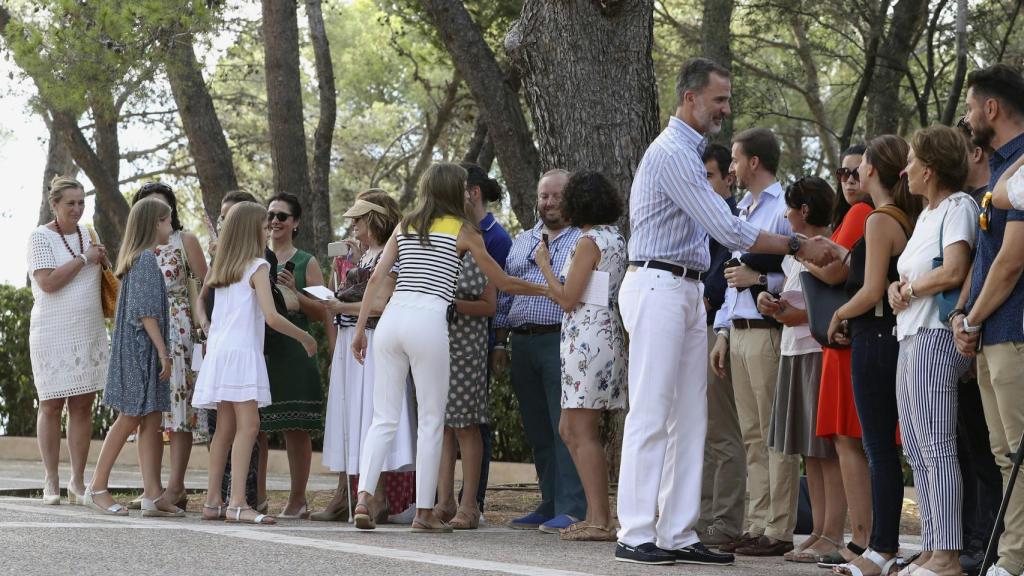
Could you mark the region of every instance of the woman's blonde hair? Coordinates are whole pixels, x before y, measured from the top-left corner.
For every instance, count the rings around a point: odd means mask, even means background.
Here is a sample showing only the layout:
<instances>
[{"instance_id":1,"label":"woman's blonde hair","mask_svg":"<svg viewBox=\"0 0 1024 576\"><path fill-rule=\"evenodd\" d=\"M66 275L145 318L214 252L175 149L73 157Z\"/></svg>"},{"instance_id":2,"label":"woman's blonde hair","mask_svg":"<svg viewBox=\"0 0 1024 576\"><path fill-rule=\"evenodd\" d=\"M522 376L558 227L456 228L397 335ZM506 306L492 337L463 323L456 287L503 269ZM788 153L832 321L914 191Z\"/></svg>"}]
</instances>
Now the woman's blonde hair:
<instances>
[{"instance_id":1,"label":"woman's blonde hair","mask_svg":"<svg viewBox=\"0 0 1024 576\"><path fill-rule=\"evenodd\" d=\"M132 266L144 251L153 249L158 244L157 228L159 221L170 216L172 208L158 198L146 198L136 203L131 209L128 217L124 235L115 268L115 274L118 278L122 278L128 273Z\"/></svg>"},{"instance_id":2,"label":"woman's blonde hair","mask_svg":"<svg viewBox=\"0 0 1024 576\"><path fill-rule=\"evenodd\" d=\"M257 203L247 201L236 204L228 214L219 238L217 253L205 282L211 287L226 287L241 280L243 275L254 259L263 257L266 246L266 234L265 230L267 210Z\"/></svg>"},{"instance_id":3,"label":"woman's blonde hair","mask_svg":"<svg viewBox=\"0 0 1024 576\"><path fill-rule=\"evenodd\" d=\"M460 219L473 230L478 226L470 220L466 211L465 202L467 171L457 164L440 162L429 167L419 179L418 205L400 223L402 234L410 234L410 228L419 236L421 244L428 245L430 227L434 220L447 216L452 216Z\"/></svg>"},{"instance_id":4,"label":"woman's blonde hair","mask_svg":"<svg viewBox=\"0 0 1024 576\"><path fill-rule=\"evenodd\" d=\"M70 189L82 189L84 192L84 187L80 182L73 178L59 175L55 175L50 181L48 193L48 198L51 205L58 203L62 198L64 191Z\"/></svg>"}]
</instances>

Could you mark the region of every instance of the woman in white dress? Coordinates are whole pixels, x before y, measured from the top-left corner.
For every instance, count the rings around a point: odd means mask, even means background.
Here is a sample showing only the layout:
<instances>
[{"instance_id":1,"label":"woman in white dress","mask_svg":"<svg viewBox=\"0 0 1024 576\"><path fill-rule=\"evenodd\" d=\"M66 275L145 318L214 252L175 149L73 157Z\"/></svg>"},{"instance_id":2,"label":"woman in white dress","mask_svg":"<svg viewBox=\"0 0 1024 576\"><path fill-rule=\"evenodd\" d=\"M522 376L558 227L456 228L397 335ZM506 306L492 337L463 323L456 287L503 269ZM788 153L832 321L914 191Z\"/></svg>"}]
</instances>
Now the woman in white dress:
<instances>
[{"instance_id":1,"label":"woman in white dress","mask_svg":"<svg viewBox=\"0 0 1024 576\"><path fill-rule=\"evenodd\" d=\"M345 519L349 508L346 479L358 474L361 449L373 415L374 366L372 360L360 365L349 351L362 298L346 298L345 302L333 300L327 304L339 330L333 359L324 436L323 464L333 471L340 472L338 489L325 510L311 515L311 519L325 521ZM396 201L383 191L371 190L359 195L357 201L343 216L352 219L353 240L346 241L351 248L350 256L357 264L347 284L339 278L340 293L361 279L368 279L381 255L384 247L401 218L401 212ZM414 394L407 394L395 440L385 461L384 470L388 472L411 470L415 464L415 410L412 404ZM383 520L387 506L384 489L379 489L371 501L371 514L379 521ZM394 275L387 275L387 288L381 291L373 316L378 318L395 287ZM366 332L372 348L373 329Z\"/></svg>"},{"instance_id":2,"label":"woman in white dress","mask_svg":"<svg viewBox=\"0 0 1024 576\"><path fill-rule=\"evenodd\" d=\"M43 503L60 504L58 470L62 413L66 403L68 410L67 436L72 470L72 476L67 486L69 502L80 501L85 491L84 472L92 431L92 409L96 391L103 389L106 381L109 345L102 314L99 264L106 259L106 251L79 222L84 211L84 189L77 180L57 176L51 181L48 198L55 220L34 230L29 239L28 260L34 304L32 309L29 340L34 382L39 399L37 437L45 471Z\"/></svg>"}]
</instances>

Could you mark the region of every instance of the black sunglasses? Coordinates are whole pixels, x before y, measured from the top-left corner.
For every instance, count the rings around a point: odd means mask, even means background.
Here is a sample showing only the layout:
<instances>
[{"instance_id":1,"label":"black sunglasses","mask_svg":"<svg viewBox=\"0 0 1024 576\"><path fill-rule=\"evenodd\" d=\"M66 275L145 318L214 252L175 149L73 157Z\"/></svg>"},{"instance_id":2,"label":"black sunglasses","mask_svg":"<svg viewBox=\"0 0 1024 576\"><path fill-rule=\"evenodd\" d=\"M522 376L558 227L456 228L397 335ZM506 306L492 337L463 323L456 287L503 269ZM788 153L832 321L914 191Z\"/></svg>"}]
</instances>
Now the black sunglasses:
<instances>
[{"instance_id":1,"label":"black sunglasses","mask_svg":"<svg viewBox=\"0 0 1024 576\"><path fill-rule=\"evenodd\" d=\"M840 182L844 182L849 178L853 178L854 181L859 181L859 174L857 168L850 168L842 167L837 169L835 173Z\"/></svg>"},{"instance_id":2,"label":"black sunglasses","mask_svg":"<svg viewBox=\"0 0 1024 576\"><path fill-rule=\"evenodd\" d=\"M278 222L284 222L288 220L292 215L288 213L284 212L277 212L269 211L267 214L267 218L268 222L273 220L276 218Z\"/></svg>"}]
</instances>

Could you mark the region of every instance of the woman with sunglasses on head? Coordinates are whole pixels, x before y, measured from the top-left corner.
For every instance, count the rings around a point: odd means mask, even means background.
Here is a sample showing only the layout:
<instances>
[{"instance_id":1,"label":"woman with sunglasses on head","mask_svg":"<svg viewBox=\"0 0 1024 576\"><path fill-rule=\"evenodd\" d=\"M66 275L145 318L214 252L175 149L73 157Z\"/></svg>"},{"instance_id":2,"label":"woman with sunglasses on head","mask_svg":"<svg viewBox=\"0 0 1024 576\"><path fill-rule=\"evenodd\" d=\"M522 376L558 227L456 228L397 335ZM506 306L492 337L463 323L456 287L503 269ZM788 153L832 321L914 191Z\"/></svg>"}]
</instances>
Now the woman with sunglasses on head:
<instances>
[{"instance_id":1,"label":"woman with sunglasses on head","mask_svg":"<svg viewBox=\"0 0 1024 576\"><path fill-rule=\"evenodd\" d=\"M872 523L870 486L868 465L861 441L861 429L853 396L852 381L851 352L848 348L823 348L816 431L817 436L832 439L838 456L843 483L843 492L849 512L852 536L850 542L837 551L825 554L819 561L820 567L830 567L852 560L861 554L867 546ZM836 194L831 223L832 231L831 240L849 250L863 237L866 219L873 209L870 197L861 186L858 170L865 150L865 145L857 144L844 151L841 157L841 166L836 172L840 193ZM837 285L845 282L848 270L843 262L835 262L823 268L805 262L805 267L817 278L828 284ZM807 553L825 552L830 544L823 539L820 544L808 546Z\"/></svg>"},{"instance_id":2,"label":"woman with sunglasses on head","mask_svg":"<svg viewBox=\"0 0 1024 576\"><path fill-rule=\"evenodd\" d=\"M142 186L133 198L133 205L148 197L154 197L170 205L172 233L167 243L159 245L154 249L167 289L170 317L168 352L171 357L172 369L170 380L171 410L163 415L163 431L170 441L170 469L164 499L185 510L188 502L184 482L192 447L195 442L205 443L208 437L207 420L202 410L193 409L191 403L197 375L192 369L194 312L188 291L188 278L204 279L207 271L207 263L198 240L193 234L184 231L178 214L175 194L169 185L151 181ZM142 504L140 499L130 503L129 508L136 508Z\"/></svg>"},{"instance_id":3,"label":"woman with sunglasses on head","mask_svg":"<svg viewBox=\"0 0 1024 576\"><path fill-rule=\"evenodd\" d=\"M897 260L905 248L922 205L921 199L910 194L904 172L910 148L901 137L885 134L874 139L869 143L858 170L862 186L871 196L875 209L868 217L863 238L850 250L846 291L850 299L834 313L828 332L830 342L851 344L853 391L862 430L864 449L867 455L872 494L872 528L867 550L857 559L833 569L837 573L858 576L884 575L895 562L899 549L899 533L903 494L903 477L899 450L896 384L898 346L895 335L896 317L886 298L886 290L890 282L898 279Z\"/></svg>"},{"instance_id":4,"label":"woman with sunglasses on head","mask_svg":"<svg viewBox=\"0 0 1024 576\"><path fill-rule=\"evenodd\" d=\"M277 518L305 518L309 515L305 492L310 470L312 454L311 433L323 431L321 380L316 358L307 356L299 342L274 332L268 339L268 346L265 351L271 390L272 404L261 411L259 496L260 509L266 499L267 433L277 431L284 433L291 477L291 488L288 502ZM301 310L289 311L288 319L308 333L311 321L324 320L325 310L321 304L301 292L308 286L322 286L324 282L320 266L314 256L295 247L293 240L298 233L302 209L297 197L289 193L279 193L270 199L267 210L270 246L278 261L277 273L279 286L288 287L297 297Z\"/></svg>"}]
</instances>

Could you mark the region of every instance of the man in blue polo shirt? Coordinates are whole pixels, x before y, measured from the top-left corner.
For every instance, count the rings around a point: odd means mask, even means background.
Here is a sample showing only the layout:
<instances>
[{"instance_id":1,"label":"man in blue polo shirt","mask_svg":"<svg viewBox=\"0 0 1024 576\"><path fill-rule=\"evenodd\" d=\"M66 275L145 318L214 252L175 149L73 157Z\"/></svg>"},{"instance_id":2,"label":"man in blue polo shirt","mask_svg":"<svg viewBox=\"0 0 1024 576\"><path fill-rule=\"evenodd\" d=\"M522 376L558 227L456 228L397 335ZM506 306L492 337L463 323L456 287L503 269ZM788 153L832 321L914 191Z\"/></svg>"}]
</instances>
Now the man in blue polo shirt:
<instances>
[{"instance_id":1,"label":"man in blue polo shirt","mask_svg":"<svg viewBox=\"0 0 1024 576\"><path fill-rule=\"evenodd\" d=\"M959 351L967 355L977 354L978 380L993 453L1006 482L1013 464L1006 455L1017 450L1024 425L1024 283L1021 276L1024 266L1024 211L999 209L991 205L990 195L985 196L980 217L977 248L972 270L961 294L960 307L949 316ZM989 188L993 189L1002 175L1024 152L1024 78L1010 67L999 64L970 73L967 82L966 118L976 144L991 151ZM987 576L1020 576L1024 570L1024 490L1015 490L1006 511L1005 528L999 542L999 562L987 572Z\"/></svg>"}]
</instances>

